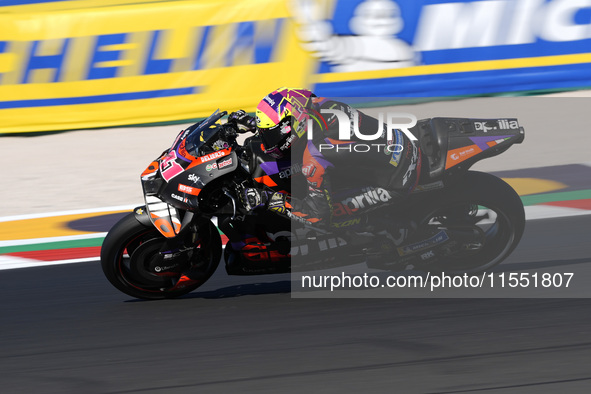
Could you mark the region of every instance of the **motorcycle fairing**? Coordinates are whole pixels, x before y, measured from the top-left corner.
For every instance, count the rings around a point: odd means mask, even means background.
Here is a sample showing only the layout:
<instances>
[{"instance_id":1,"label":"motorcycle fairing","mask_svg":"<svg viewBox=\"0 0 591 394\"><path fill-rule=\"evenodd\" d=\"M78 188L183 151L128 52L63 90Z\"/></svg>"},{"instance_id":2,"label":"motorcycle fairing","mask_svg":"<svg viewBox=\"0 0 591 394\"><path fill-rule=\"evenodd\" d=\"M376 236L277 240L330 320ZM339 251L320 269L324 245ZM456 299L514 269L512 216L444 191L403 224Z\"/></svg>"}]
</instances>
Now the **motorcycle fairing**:
<instances>
[{"instance_id":1,"label":"motorcycle fairing","mask_svg":"<svg viewBox=\"0 0 591 394\"><path fill-rule=\"evenodd\" d=\"M447 178L458 172L464 172L479 160L497 155L503 152L515 143L521 143L524 139L524 129L519 124L516 118L483 119L479 118L447 118L440 117L420 120L412 130L419 139L421 148L427 160L427 164L421 175L421 185Z\"/></svg>"},{"instance_id":2,"label":"motorcycle fairing","mask_svg":"<svg viewBox=\"0 0 591 394\"><path fill-rule=\"evenodd\" d=\"M150 220L159 232L164 236L168 238L173 238L181 231L181 223L178 210L163 201L157 197L152 195L145 195L146 208L150 215Z\"/></svg>"},{"instance_id":3,"label":"motorcycle fairing","mask_svg":"<svg viewBox=\"0 0 591 394\"><path fill-rule=\"evenodd\" d=\"M159 162L157 161L153 161L144 171L141 175L142 178L147 177L152 174L153 174L158 171L159 167Z\"/></svg>"},{"instance_id":4,"label":"motorcycle fairing","mask_svg":"<svg viewBox=\"0 0 591 394\"><path fill-rule=\"evenodd\" d=\"M168 181L159 194L166 202L180 209L195 209L199 207L199 197L208 184L218 178L234 171L239 164L239 160L235 152L230 149L226 149L218 156L207 157L202 161L203 157L199 157L178 175Z\"/></svg>"},{"instance_id":5,"label":"motorcycle fairing","mask_svg":"<svg viewBox=\"0 0 591 394\"><path fill-rule=\"evenodd\" d=\"M445 169L447 170L450 168L479 154L493 146L501 143L506 140L510 138L510 136L503 136L498 138L494 137L489 141L485 141L489 143L485 145L481 144L483 143L464 146L448 151L446 159L446 164ZM475 137L469 139L474 142ZM487 139L492 137L480 137Z\"/></svg>"},{"instance_id":6,"label":"motorcycle fairing","mask_svg":"<svg viewBox=\"0 0 591 394\"><path fill-rule=\"evenodd\" d=\"M456 125L455 129L451 129L448 136L449 141L445 167L446 170L464 163L464 168L469 167L477 161L500 153L514 143L519 143L523 141L523 130L519 125L517 119L513 118L505 118L503 119L460 119L456 121L443 119L443 121L447 126Z\"/></svg>"},{"instance_id":7,"label":"motorcycle fairing","mask_svg":"<svg viewBox=\"0 0 591 394\"><path fill-rule=\"evenodd\" d=\"M250 159L249 165L253 179L260 184L270 187L277 191L288 193L291 191L291 186L292 176L301 172L301 165L292 166L292 160L278 160L264 153L263 149L258 138L253 138L249 143L250 149L252 153Z\"/></svg>"},{"instance_id":8,"label":"motorcycle fairing","mask_svg":"<svg viewBox=\"0 0 591 394\"><path fill-rule=\"evenodd\" d=\"M179 133L171 147L156 160L151 163L142 174L142 182L145 195L157 195L165 202L176 208L185 210L199 208L198 197L206 184L223 175L233 172L239 164L239 160L237 156L228 145L212 147L214 141L221 138L219 132L219 125L215 124L221 114L216 113L209 118ZM189 139L193 140L192 144L187 143ZM208 138L203 138L206 133Z\"/></svg>"},{"instance_id":9,"label":"motorcycle fairing","mask_svg":"<svg viewBox=\"0 0 591 394\"><path fill-rule=\"evenodd\" d=\"M221 126L215 123L227 113L217 111L204 121L199 122L187 129L179 132L170 148L164 152L144 170L141 177L146 203L146 208L150 214L150 218L155 227L166 237L170 238L176 236L182 229L181 218L178 210L187 210L192 211L199 207L199 197L203 189L211 181L234 171L239 164L239 160L236 154L228 144L223 145L217 144L220 137Z\"/></svg>"}]
</instances>

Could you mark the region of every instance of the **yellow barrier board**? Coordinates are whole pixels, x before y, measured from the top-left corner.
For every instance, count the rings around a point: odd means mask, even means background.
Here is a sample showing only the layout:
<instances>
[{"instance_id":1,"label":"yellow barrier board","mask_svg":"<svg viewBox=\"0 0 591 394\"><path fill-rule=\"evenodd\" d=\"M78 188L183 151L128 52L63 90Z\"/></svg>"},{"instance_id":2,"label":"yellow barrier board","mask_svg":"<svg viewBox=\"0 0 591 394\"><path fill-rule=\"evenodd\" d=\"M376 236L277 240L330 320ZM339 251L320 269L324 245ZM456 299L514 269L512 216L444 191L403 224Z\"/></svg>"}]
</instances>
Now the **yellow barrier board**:
<instances>
[{"instance_id":1,"label":"yellow barrier board","mask_svg":"<svg viewBox=\"0 0 591 394\"><path fill-rule=\"evenodd\" d=\"M169 121L207 116L219 107L228 110L243 108L252 111L261 97L280 86L306 86L315 62L298 46L285 3L271 0L207 1L129 2L125 5L117 5L115 1L98 2L90 0L7 7L0 16L0 134L87 128ZM69 8L67 3L79 3L77 8Z\"/></svg>"},{"instance_id":2,"label":"yellow barrier board","mask_svg":"<svg viewBox=\"0 0 591 394\"><path fill-rule=\"evenodd\" d=\"M90 128L187 120L207 116L218 108L230 111L242 108L251 112L262 97L281 86L305 87L324 97L437 97L590 88L591 74L591 24L588 17L590 0L199 0L55 0L6 0L0 8L0 134Z\"/></svg>"}]
</instances>

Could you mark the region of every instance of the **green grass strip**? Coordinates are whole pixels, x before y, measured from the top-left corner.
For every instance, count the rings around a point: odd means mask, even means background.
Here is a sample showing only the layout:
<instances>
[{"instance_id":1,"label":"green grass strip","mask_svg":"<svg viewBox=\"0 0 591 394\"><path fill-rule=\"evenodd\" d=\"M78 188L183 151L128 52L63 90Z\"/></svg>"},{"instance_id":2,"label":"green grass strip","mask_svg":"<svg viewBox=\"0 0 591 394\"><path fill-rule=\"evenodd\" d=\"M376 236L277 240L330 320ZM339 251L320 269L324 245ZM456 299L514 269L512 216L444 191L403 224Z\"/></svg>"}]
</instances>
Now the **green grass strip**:
<instances>
[{"instance_id":1,"label":"green grass strip","mask_svg":"<svg viewBox=\"0 0 591 394\"><path fill-rule=\"evenodd\" d=\"M586 190L574 191L561 192L549 193L534 195L524 196L521 197L522 201L525 206L540 204L551 202L564 201L568 201L586 199L591 199L591 189Z\"/></svg>"},{"instance_id":2,"label":"green grass strip","mask_svg":"<svg viewBox=\"0 0 591 394\"><path fill-rule=\"evenodd\" d=\"M20 245L0 247L0 254L4 254L21 252L34 251L47 250L64 249L84 247L90 247L101 246L104 239L104 237L99 237L97 238L76 240L62 241L24 245Z\"/></svg>"}]
</instances>

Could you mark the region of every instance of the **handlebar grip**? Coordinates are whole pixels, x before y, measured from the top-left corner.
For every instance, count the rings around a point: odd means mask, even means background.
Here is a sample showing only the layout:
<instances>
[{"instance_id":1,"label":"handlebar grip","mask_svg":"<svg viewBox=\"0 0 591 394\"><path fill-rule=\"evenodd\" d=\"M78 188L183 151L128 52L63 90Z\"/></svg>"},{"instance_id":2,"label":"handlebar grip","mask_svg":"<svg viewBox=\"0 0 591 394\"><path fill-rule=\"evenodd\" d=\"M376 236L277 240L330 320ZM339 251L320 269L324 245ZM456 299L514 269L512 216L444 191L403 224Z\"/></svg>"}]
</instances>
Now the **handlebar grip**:
<instances>
[{"instance_id":1,"label":"handlebar grip","mask_svg":"<svg viewBox=\"0 0 591 394\"><path fill-rule=\"evenodd\" d=\"M238 133L235 127L234 127L230 124L225 124L223 127L224 136L227 138L236 138L238 134Z\"/></svg>"}]
</instances>

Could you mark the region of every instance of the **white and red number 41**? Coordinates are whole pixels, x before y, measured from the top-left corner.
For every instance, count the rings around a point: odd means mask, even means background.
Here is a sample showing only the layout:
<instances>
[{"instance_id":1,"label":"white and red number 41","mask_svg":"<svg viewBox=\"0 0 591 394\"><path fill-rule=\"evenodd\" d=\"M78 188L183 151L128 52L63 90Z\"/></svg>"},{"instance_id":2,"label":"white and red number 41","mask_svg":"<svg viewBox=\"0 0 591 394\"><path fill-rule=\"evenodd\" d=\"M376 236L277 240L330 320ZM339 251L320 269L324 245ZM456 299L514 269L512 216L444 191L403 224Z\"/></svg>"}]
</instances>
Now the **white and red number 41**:
<instances>
[{"instance_id":1,"label":"white and red number 41","mask_svg":"<svg viewBox=\"0 0 591 394\"><path fill-rule=\"evenodd\" d=\"M160 164L160 168L162 176L166 181L168 181L178 175L184 171L183 167L176 162L177 156L175 151L171 150L162 160Z\"/></svg>"}]
</instances>

